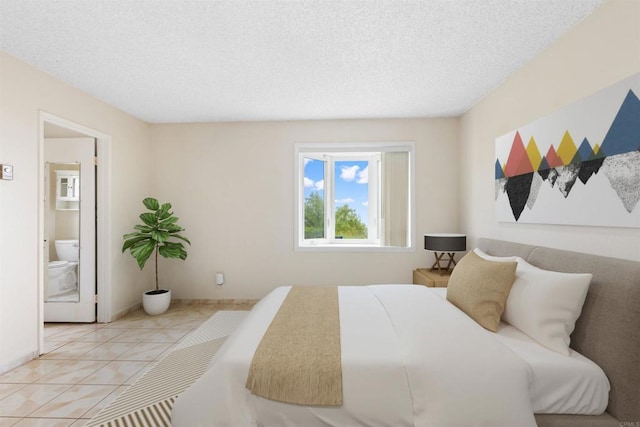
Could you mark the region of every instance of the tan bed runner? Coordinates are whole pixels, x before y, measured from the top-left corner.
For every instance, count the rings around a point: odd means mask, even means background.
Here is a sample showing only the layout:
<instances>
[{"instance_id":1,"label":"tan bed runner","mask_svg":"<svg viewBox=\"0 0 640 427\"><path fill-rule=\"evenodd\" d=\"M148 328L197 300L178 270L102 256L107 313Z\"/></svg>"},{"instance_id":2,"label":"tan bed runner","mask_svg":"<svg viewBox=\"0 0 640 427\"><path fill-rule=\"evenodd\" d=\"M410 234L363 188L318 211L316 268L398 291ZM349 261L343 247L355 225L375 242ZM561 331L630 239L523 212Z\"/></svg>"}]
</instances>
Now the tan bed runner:
<instances>
[{"instance_id":1,"label":"tan bed runner","mask_svg":"<svg viewBox=\"0 0 640 427\"><path fill-rule=\"evenodd\" d=\"M314 406L342 406L342 380L340 334L337 287L292 287L261 341L254 355L247 380L246 386L253 394L273 400L289 403Z\"/></svg>"}]
</instances>

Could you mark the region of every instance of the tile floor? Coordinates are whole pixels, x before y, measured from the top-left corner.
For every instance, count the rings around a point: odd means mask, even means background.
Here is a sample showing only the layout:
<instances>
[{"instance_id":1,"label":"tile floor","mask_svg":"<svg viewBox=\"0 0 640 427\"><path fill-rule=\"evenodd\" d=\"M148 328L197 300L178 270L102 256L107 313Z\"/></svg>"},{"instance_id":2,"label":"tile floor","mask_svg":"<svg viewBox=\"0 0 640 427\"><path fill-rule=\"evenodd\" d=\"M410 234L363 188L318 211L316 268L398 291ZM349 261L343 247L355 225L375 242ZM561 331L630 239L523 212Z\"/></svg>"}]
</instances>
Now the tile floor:
<instances>
[{"instance_id":1,"label":"tile floor","mask_svg":"<svg viewBox=\"0 0 640 427\"><path fill-rule=\"evenodd\" d=\"M152 317L139 310L108 324L80 324L58 323L45 324L45 354L0 376L0 427L11 426L44 426L48 427L81 426L112 401L140 376L148 370L182 339L218 310L248 310L252 306L245 304L228 305L174 304L165 314Z\"/></svg>"}]
</instances>

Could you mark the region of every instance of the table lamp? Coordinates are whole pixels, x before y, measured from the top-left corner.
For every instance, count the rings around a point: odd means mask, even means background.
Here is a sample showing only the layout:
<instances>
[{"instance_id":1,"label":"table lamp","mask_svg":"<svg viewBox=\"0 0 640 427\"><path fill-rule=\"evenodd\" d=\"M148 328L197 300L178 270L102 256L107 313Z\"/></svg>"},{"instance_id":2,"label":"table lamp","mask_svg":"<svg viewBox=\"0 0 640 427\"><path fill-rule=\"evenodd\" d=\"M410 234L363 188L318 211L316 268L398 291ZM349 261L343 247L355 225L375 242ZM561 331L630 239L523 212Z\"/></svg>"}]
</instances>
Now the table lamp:
<instances>
[{"instance_id":1,"label":"table lamp","mask_svg":"<svg viewBox=\"0 0 640 427\"><path fill-rule=\"evenodd\" d=\"M424 235L424 250L434 251L436 260L430 270L436 270L442 275L449 274L456 264L454 257L456 252L461 252L466 251L466 235L462 234L432 233ZM446 267L440 264L446 262L447 262ZM442 259L448 254L448 259Z\"/></svg>"}]
</instances>

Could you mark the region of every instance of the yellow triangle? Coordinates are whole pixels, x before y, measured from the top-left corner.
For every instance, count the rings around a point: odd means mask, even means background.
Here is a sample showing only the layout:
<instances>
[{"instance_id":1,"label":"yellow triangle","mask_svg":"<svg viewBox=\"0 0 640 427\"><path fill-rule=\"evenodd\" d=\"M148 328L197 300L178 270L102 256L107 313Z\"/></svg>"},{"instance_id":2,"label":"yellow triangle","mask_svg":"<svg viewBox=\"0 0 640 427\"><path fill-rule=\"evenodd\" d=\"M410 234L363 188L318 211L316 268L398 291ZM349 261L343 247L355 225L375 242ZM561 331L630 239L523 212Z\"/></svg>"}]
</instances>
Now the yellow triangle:
<instances>
[{"instance_id":1,"label":"yellow triangle","mask_svg":"<svg viewBox=\"0 0 640 427\"><path fill-rule=\"evenodd\" d=\"M528 157L533 167L533 171L537 171L542 161L542 157L540 153L536 143L532 136L529 141L526 149Z\"/></svg>"},{"instance_id":2,"label":"yellow triangle","mask_svg":"<svg viewBox=\"0 0 640 427\"><path fill-rule=\"evenodd\" d=\"M593 154L597 156L599 154L600 148L599 144L596 144L593 148Z\"/></svg>"},{"instance_id":3,"label":"yellow triangle","mask_svg":"<svg viewBox=\"0 0 640 427\"><path fill-rule=\"evenodd\" d=\"M571 163L571 162L575 156L577 149L568 131L566 131L559 146L557 150L557 155L562 161L563 165L567 165Z\"/></svg>"}]
</instances>

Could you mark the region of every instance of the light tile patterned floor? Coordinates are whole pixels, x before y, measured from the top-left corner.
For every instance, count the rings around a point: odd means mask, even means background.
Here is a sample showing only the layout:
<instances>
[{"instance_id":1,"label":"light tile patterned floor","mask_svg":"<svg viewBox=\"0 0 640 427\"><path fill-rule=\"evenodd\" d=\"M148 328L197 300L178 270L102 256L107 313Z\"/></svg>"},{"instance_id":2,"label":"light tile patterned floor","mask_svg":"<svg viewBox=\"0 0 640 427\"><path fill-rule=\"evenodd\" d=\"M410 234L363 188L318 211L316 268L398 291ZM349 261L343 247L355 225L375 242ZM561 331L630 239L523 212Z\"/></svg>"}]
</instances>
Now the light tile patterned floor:
<instances>
[{"instance_id":1,"label":"light tile patterned floor","mask_svg":"<svg viewBox=\"0 0 640 427\"><path fill-rule=\"evenodd\" d=\"M174 303L166 314L151 317L139 310L109 324L83 324L53 323L45 325L45 349L47 353L40 357L0 376L0 427L11 426L44 426L48 427L67 426L82 426L149 369L188 334L219 310L248 310L252 306L245 304L230 305L182 304Z\"/></svg>"}]
</instances>

